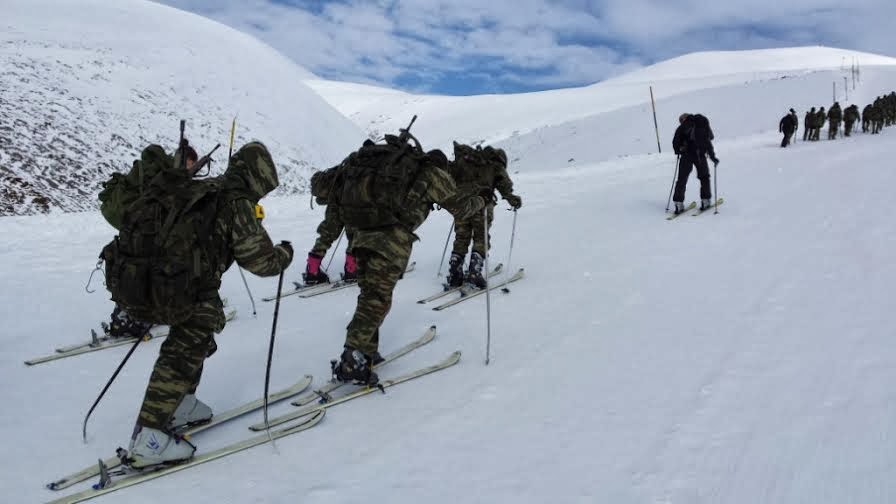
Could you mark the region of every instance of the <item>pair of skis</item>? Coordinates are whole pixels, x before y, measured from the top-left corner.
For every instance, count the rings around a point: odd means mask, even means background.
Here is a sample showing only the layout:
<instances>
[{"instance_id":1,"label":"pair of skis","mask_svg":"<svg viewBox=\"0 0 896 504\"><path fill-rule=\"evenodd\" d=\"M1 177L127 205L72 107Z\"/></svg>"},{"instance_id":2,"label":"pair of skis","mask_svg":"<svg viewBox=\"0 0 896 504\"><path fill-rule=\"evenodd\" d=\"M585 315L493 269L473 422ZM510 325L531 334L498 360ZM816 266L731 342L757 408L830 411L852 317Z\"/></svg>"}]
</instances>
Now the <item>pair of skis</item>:
<instances>
[{"instance_id":1,"label":"pair of skis","mask_svg":"<svg viewBox=\"0 0 896 504\"><path fill-rule=\"evenodd\" d=\"M293 404L308 405L325 397L330 398L325 404L313 405L288 418L281 417L269 422L269 426L287 425L270 430L270 438L267 433L257 434L205 454L201 454L184 463L140 472L125 470L113 471L122 464L118 457L101 460L96 464L48 484L47 488L54 490L63 489L90 478L100 476L101 482L89 489L52 501L58 504L73 504L192 467L236 453L281 437L306 430L318 424L323 418L328 408L364 396L381 389L377 387L364 387L334 400L331 393L346 384L338 382L328 382L324 387L298 398ZM460 352L454 352L442 361L380 382L383 389L453 366L460 360ZM243 415L262 408L263 397L218 415L209 423L188 429L183 433L192 435ZM433 325L420 337L386 356L380 367L432 341L436 334L436 329ZM296 384L269 396L269 403L280 401L297 395L307 388L311 381L311 376L306 376ZM257 430L266 430L268 426L261 424L251 426ZM112 476L123 476L113 480Z\"/></svg>"},{"instance_id":2,"label":"pair of skis","mask_svg":"<svg viewBox=\"0 0 896 504\"><path fill-rule=\"evenodd\" d=\"M423 299L417 301L418 304L425 304L455 293L460 294L457 297L433 307L433 311L440 311L486 293L486 289L479 289L466 284L458 287L449 287L443 284L443 290ZM489 284L488 291L505 288L509 284L518 281L524 277L524 269L520 268L516 273L505 280L494 284ZM503 264L498 264L495 268L490 271L488 275L489 279L495 278L503 271Z\"/></svg>"},{"instance_id":3,"label":"pair of skis","mask_svg":"<svg viewBox=\"0 0 896 504\"><path fill-rule=\"evenodd\" d=\"M295 288L281 294L281 299L290 296L297 295L301 298L308 298L330 293L358 285L356 280L340 280L333 282L309 285L304 285L294 282ZM405 270L405 274L412 272L415 268L417 262L411 262ZM275 300L277 297L275 295L262 298L262 300L267 302Z\"/></svg>"},{"instance_id":4,"label":"pair of skis","mask_svg":"<svg viewBox=\"0 0 896 504\"><path fill-rule=\"evenodd\" d=\"M691 215L694 216L698 216L707 211L715 208L720 205L724 203L724 198L720 198L712 203L709 207L703 209L699 209ZM697 205L696 202L691 202L682 212L678 214L672 213L666 217L667 220L671 220L675 219L691 210L695 209Z\"/></svg>"},{"instance_id":5,"label":"pair of skis","mask_svg":"<svg viewBox=\"0 0 896 504\"><path fill-rule=\"evenodd\" d=\"M57 360L125 345L131 344L137 341L138 337L116 338L105 332L100 336L95 330L91 330L91 340L83 343L59 347L52 354L23 361L26 365L31 366L52 361ZM155 326L145 335L141 337L145 341L166 337L170 329L166 326ZM231 309L226 314L226 320L231 322L236 316L236 309Z\"/></svg>"}]
</instances>

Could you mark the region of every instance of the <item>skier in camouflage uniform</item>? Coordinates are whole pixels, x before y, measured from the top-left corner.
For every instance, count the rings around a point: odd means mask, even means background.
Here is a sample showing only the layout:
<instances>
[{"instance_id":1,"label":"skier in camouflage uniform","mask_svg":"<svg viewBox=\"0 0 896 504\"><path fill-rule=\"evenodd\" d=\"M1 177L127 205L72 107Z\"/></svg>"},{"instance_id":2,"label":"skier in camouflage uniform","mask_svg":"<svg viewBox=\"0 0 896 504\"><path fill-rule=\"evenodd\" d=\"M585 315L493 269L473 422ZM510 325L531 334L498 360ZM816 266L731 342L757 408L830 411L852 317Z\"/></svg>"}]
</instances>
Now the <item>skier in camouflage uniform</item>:
<instances>
[{"instance_id":1,"label":"skier in camouflage uniform","mask_svg":"<svg viewBox=\"0 0 896 504\"><path fill-rule=\"evenodd\" d=\"M882 107L880 103L880 99L878 97L872 105L871 112L872 130L872 134L879 134L883 126L883 114Z\"/></svg>"},{"instance_id":2,"label":"skier in camouflage uniform","mask_svg":"<svg viewBox=\"0 0 896 504\"><path fill-rule=\"evenodd\" d=\"M457 184L459 194L470 196L477 194L484 197L487 203L487 225L490 230L494 211L494 193L496 189L512 208L517 209L522 205L521 198L513 193L513 184L507 172L507 159L505 151L488 146L476 148L454 142L454 161L449 164L449 171ZM486 223L481 212L465 219L455 218L454 228L455 238L449 263L448 286L459 287L466 281L481 289L486 287L486 281L483 275L482 269L486 252ZM466 276L463 270L464 258L472 241L472 251Z\"/></svg>"},{"instance_id":3,"label":"skier in camouflage uniform","mask_svg":"<svg viewBox=\"0 0 896 504\"><path fill-rule=\"evenodd\" d=\"M196 446L174 433L176 429L210 420L212 416L211 408L197 399L195 392L201 377L204 360L217 350L214 334L222 331L225 325L223 303L217 292L223 275L234 262L258 276L274 276L284 270L292 261L293 251L288 242L274 245L256 215L256 202L279 185L275 166L265 146L257 141L244 146L231 158L226 173L217 180L219 199L208 244L215 262L209 266L214 278L202 279L203 285L219 286L203 293L191 309L189 318L181 324L173 324L161 348L147 387L131 441L129 451L130 465L136 469L186 460L192 457ZM173 166L178 166L179 152L174 157ZM186 174L181 184L190 183Z\"/></svg>"},{"instance_id":4,"label":"skier in camouflage uniform","mask_svg":"<svg viewBox=\"0 0 896 504\"><path fill-rule=\"evenodd\" d=\"M862 120L862 133L868 133L871 128L872 122L871 118L872 112L872 105L868 103L863 109L861 118Z\"/></svg>"},{"instance_id":5,"label":"skier in camouflage uniform","mask_svg":"<svg viewBox=\"0 0 896 504\"><path fill-rule=\"evenodd\" d=\"M379 379L371 369L381 358L378 353L379 329L390 309L394 287L406 269L414 241L420 239L413 233L427 218L434 205L438 205L452 213L457 218L465 219L484 209L486 202L481 196L465 196L457 193L457 186L447 170L447 158L440 150L423 153L418 144L410 156L418 166L408 193L402 197L403 205L396 224L370 227L354 226L353 250L358 262L358 284L360 289L354 314L348 326L342 354L338 363L332 366L337 380L375 384ZM349 218L356 208L346 204L344 195L353 190L360 200L367 196L372 201L377 195L368 193L368 186L346 181L339 203L347 224L354 222ZM386 147L378 144L370 149L392 147L404 149L408 138L386 135ZM365 148L354 154L362 159ZM389 171L389 166L378 169ZM352 167L364 164L360 161Z\"/></svg>"},{"instance_id":6,"label":"skier in camouflage uniform","mask_svg":"<svg viewBox=\"0 0 896 504\"><path fill-rule=\"evenodd\" d=\"M815 107L813 107L805 114L804 121L804 130L803 141L809 140L814 129L815 119Z\"/></svg>"},{"instance_id":7,"label":"skier in camouflage uniform","mask_svg":"<svg viewBox=\"0 0 896 504\"><path fill-rule=\"evenodd\" d=\"M842 111L838 102L835 102L829 110L827 116L829 124L828 139L831 140L835 139L842 119Z\"/></svg>"},{"instance_id":8,"label":"skier in camouflage uniform","mask_svg":"<svg viewBox=\"0 0 896 504\"><path fill-rule=\"evenodd\" d=\"M825 123L827 114L824 107L820 107L815 116L815 127L813 131L811 140L815 141L819 141L820 137L820 132Z\"/></svg>"},{"instance_id":9,"label":"skier in camouflage uniform","mask_svg":"<svg viewBox=\"0 0 896 504\"><path fill-rule=\"evenodd\" d=\"M844 136L848 137L852 135L851 134L855 122L859 120L860 114L857 105L853 104L846 108L843 115L844 121Z\"/></svg>"}]
</instances>

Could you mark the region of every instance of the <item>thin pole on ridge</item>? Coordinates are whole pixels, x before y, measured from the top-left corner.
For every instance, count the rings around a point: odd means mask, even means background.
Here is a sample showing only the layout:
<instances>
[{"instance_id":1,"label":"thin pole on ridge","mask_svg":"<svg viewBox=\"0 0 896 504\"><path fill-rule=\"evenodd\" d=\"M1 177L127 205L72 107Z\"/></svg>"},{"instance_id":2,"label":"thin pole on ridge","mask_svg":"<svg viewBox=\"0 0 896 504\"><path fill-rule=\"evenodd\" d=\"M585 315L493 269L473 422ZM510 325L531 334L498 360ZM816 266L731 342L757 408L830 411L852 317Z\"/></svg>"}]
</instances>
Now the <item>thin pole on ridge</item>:
<instances>
[{"instance_id":1,"label":"thin pole on ridge","mask_svg":"<svg viewBox=\"0 0 896 504\"><path fill-rule=\"evenodd\" d=\"M658 150L661 155L662 152L661 145L658 130L658 124L656 114L655 102L653 93L652 86L650 86L650 92L651 102L653 113L653 118L655 126L655 130L657 142Z\"/></svg>"}]
</instances>

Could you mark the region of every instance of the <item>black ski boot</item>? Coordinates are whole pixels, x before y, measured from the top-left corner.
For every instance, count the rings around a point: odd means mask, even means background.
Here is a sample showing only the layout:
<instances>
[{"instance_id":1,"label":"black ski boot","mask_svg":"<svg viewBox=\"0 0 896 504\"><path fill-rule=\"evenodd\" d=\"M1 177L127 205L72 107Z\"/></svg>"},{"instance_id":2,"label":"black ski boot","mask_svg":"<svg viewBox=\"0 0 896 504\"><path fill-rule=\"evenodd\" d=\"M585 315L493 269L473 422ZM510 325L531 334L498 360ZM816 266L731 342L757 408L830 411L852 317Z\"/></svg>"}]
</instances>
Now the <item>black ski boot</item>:
<instances>
[{"instance_id":1,"label":"black ski boot","mask_svg":"<svg viewBox=\"0 0 896 504\"><path fill-rule=\"evenodd\" d=\"M480 289L485 289L487 285L486 279L483 276L482 271L484 259L479 253L474 251L471 256L469 267L467 274L466 282Z\"/></svg>"},{"instance_id":2,"label":"black ski boot","mask_svg":"<svg viewBox=\"0 0 896 504\"><path fill-rule=\"evenodd\" d=\"M712 207L713 203L711 198L702 198L701 201L700 210L705 210Z\"/></svg>"},{"instance_id":3,"label":"black ski boot","mask_svg":"<svg viewBox=\"0 0 896 504\"><path fill-rule=\"evenodd\" d=\"M108 332L111 337L116 338L141 338L146 336L152 326L152 323L146 323L132 319L125 310L116 305L111 315L111 321L108 327Z\"/></svg>"},{"instance_id":4,"label":"black ski boot","mask_svg":"<svg viewBox=\"0 0 896 504\"><path fill-rule=\"evenodd\" d=\"M339 381L346 382L351 382L364 385L376 385L378 382L378 376L371 370L372 364L372 360L359 351L345 346L339 362L335 361L331 361L331 366L334 378Z\"/></svg>"},{"instance_id":5,"label":"black ski boot","mask_svg":"<svg viewBox=\"0 0 896 504\"><path fill-rule=\"evenodd\" d=\"M329 278L327 274L323 272L320 268L323 257L310 253L309 252L306 266L306 270L303 274L303 279L304 285L308 286L325 283L329 283Z\"/></svg>"},{"instance_id":6,"label":"black ski boot","mask_svg":"<svg viewBox=\"0 0 896 504\"><path fill-rule=\"evenodd\" d=\"M463 285L464 279L463 265L464 257L458 254L452 253L449 262L449 269L447 283L449 287L459 287Z\"/></svg>"},{"instance_id":7,"label":"black ski boot","mask_svg":"<svg viewBox=\"0 0 896 504\"><path fill-rule=\"evenodd\" d=\"M677 201L675 202L674 203L674 214L677 215L682 213L685 211L685 207L683 202L679 202Z\"/></svg>"}]
</instances>

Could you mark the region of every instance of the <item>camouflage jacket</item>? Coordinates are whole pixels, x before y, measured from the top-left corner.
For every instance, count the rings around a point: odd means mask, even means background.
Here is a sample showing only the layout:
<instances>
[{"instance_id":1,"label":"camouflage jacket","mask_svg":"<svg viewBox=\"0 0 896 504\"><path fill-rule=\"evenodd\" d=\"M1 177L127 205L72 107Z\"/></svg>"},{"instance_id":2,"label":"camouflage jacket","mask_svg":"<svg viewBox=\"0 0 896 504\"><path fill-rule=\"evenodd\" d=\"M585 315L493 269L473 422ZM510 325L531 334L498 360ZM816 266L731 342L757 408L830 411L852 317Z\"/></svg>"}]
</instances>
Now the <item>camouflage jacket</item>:
<instances>
[{"instance_id":1,"label":"camouflage jacket","mask_svg":"<svg viewBox=\"0 0 896 504\"><path fill-rule=\"evenodd\" d=\"M264 144L253 142L242 147L230 160L227 171L218 180L221 186L222 199L225 203L219 209L215 225L214 239L218 245L218 281L234 262L257 276L275 276L291 262L288 252L281 247L275 247L256 214L256 205L259 200L278 186L279 182L273 161Z\"/></svg>"},{"instance_id":2,"label":"camouflage jacket","mask_svg":"<svg viewBox=\"0 0 896 504\"><path fill-rule=\"evenodd\" d=\"M842 111L839 105L834 104L829 110L827 114L827 118L832 122L840 122L842 119Z\"/></svg>"}]
</instances>

